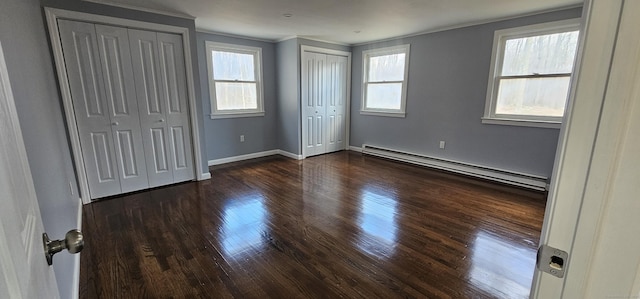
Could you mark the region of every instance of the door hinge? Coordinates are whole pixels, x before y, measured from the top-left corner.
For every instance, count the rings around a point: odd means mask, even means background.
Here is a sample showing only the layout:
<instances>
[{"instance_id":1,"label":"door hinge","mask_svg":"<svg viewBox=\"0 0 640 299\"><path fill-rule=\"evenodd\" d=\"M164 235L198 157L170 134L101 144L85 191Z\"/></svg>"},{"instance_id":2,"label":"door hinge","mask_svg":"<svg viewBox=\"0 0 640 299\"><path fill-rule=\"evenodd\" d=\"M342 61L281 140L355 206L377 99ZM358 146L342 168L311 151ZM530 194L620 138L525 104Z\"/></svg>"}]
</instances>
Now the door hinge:
<instances>
[{"instance_id":1,"label":"door hinge","mask_svg":"<svg viewBox=\"0 0 640 299\"><path fill-rule=\"evenodd\" d=\"M560 278L564 276L567 265L568 259L568 253L562 250L545 245L541 245L538 250L537 254L537 258L536 265L539 270L550 274Z\"/></svg>"}]
</instances>

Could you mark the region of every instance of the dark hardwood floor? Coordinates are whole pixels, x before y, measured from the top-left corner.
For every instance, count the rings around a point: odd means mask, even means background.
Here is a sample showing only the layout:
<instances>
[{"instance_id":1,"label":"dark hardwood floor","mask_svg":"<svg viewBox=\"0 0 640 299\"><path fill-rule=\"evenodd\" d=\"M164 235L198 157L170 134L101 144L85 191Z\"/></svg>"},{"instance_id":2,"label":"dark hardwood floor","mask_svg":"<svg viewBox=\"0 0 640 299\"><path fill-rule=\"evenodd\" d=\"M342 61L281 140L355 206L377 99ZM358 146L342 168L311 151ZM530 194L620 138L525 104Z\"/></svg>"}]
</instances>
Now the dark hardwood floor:
<instances>
[{"instance_id":1,"label":"dark hardwood floor","mask_svg":"<svg viewBox=\"0 0 640 299\"><path fill-rule=\"evenodd\" d=\"M479 181L349 152L339 152L298 161L277 156L212 169L212 180L185 183L96 202L84 206L83 227L86 245L81 257L80 298L438 298L524 298L528 296L544 212L544 194Z\"/></svg>"}]
</instances>

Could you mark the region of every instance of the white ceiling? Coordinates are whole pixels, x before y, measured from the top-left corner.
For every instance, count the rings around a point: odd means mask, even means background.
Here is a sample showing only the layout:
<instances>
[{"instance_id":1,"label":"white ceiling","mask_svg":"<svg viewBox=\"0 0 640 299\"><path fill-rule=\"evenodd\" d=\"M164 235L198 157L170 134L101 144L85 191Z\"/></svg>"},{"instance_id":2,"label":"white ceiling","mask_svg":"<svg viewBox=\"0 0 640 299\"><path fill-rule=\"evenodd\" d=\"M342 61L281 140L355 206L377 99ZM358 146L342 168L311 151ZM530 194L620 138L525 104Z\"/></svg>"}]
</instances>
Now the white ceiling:
<instances>
[{"instance_id":1,"label":"white ceiling","mask_svg":"<svg viewBox=\"0 0 640 299\"><path fill-rule=\"evenodd\" d=\"M197 30L217 32L274 41L296 36L347 44L355 44L467 25L580 5L583 0L178 0L87 0L89 1L164 12L195 17ZM292 14L285 18L284 14Z\"/></svg>"}]
</instances>

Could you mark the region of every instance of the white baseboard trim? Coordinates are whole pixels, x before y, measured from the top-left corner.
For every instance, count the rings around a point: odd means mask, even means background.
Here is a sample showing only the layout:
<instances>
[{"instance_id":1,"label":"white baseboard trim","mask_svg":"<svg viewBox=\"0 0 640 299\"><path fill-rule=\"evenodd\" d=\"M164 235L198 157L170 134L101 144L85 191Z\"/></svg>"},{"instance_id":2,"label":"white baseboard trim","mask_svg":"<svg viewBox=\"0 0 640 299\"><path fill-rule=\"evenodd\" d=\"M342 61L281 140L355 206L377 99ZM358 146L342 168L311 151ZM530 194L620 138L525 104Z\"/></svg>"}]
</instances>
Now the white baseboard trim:
<instances>
[{"instance_id":1,"label":"white baseboard trim","mask_svg":"<svg viewBox=\"0 0 640 299\"><path fill-rule=\"evenodd\" d=\"M348 149L348 150L358 152L362 153L360 152L364 151L362 149L362 147L353 146L349 146Z\"/></svg>"},{"instance_id":2,"label":"white baseboard trim","mask_svg":"<svg viewBox=\"0 0 640 299\"><path fill-rule=\"evenodd\" d=\"M548 178L541 176L517 172L463 162L439 158L403 151L376 146L363 144L362 150L364 154L372 155L423 166L480 178L526 188L543 191L548 190L547 184Z\"/></svg>"},{"instance_id":3,"label":"white baseboard trim","mask_svg":"<svg viewBox=\"0 0 640 299\"><path fill-rule=\"evenodd\" d=\"M303 159L302 155L299 155L282 150L278 150L278 154L279 154L286 157L298 160L302 160Z\"/></svg>"},{"instance_id":4,"label":"white baseboard trim","mask_svg":"<svg viewBox=\"0 0 640 299\"><path fill-rule=\"evenodd\" d=\"M290 158L298 160L302 160L302 155L295 154L282 150L276 149L278 150L271 150L242 155L224 158L212 160L208 160L208 166L211 166L235 162L251 159L263 157L274 155L281 155ZM211 177L210 173L202 174L202 180L206 179L210 179Z\"/></svg>"},{"instance_id":5,"label":"white baseboard trim","mask_svg":"<svg viewBox=\"0 0 640 299\"><path fill-rule=\"evenodd\" d=\"M211 175L208 171L207 173L202 173L200 177L199 179L198 177L198 181L201 181L211 179Z\"/></svg>"},{"instance_id":6,"label":"white baseboard trim","mask_svg":"<svg viewBox=\"0 0 640 299\"><path fill-rule=\"evenodd\" d=\"M81 253L73 255L73 267L74 271L72 275L73 279L72 278L73 288L72 292L73 296L72 299L79 299L80 267L80 257ZM78 201L77 214L77 219L76 228L82 232L82 212L83 206L82 199L78 197L77 203Z\"/></svg>"},{"instance_id":7,"label":"white baseboard trim","mask_svg":"<svg viewBox=\"0 0 640 299\"><path fill-rule=\"evenodd\" d=\"M208 163L209 166L224 164L234 162L240 161L257 158L273 155L279 154L279 150L269 150L271 151L266 151L248 154L230 157L212 160L209 160Z\"/></svg>"}]
</instances>

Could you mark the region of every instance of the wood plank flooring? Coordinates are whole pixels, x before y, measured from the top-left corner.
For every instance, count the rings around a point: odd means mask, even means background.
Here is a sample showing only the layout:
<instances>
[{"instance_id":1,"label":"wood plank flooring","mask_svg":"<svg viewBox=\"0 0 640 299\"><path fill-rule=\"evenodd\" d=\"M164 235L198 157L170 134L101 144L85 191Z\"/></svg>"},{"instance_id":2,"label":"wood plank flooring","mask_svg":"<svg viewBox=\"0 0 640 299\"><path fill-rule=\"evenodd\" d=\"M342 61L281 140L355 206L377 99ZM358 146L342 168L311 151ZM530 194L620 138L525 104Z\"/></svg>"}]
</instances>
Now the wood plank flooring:
<instances>
[{"instance_id":1,"label":"wood plank flooring","mask_svg":"<svg viewBox=\"0 0 640 299\"><path fill-rule=\"evenodd\" d=\"M524 298L528 296L544 212L544 194L484 182L350 152L339 152L298 161L278 156L234 164L212 170L212 179L204 182L190 182L95 202L83 207L83 228L86 244L81 256L80 298Z\"/></svg>"}]
</instances>

